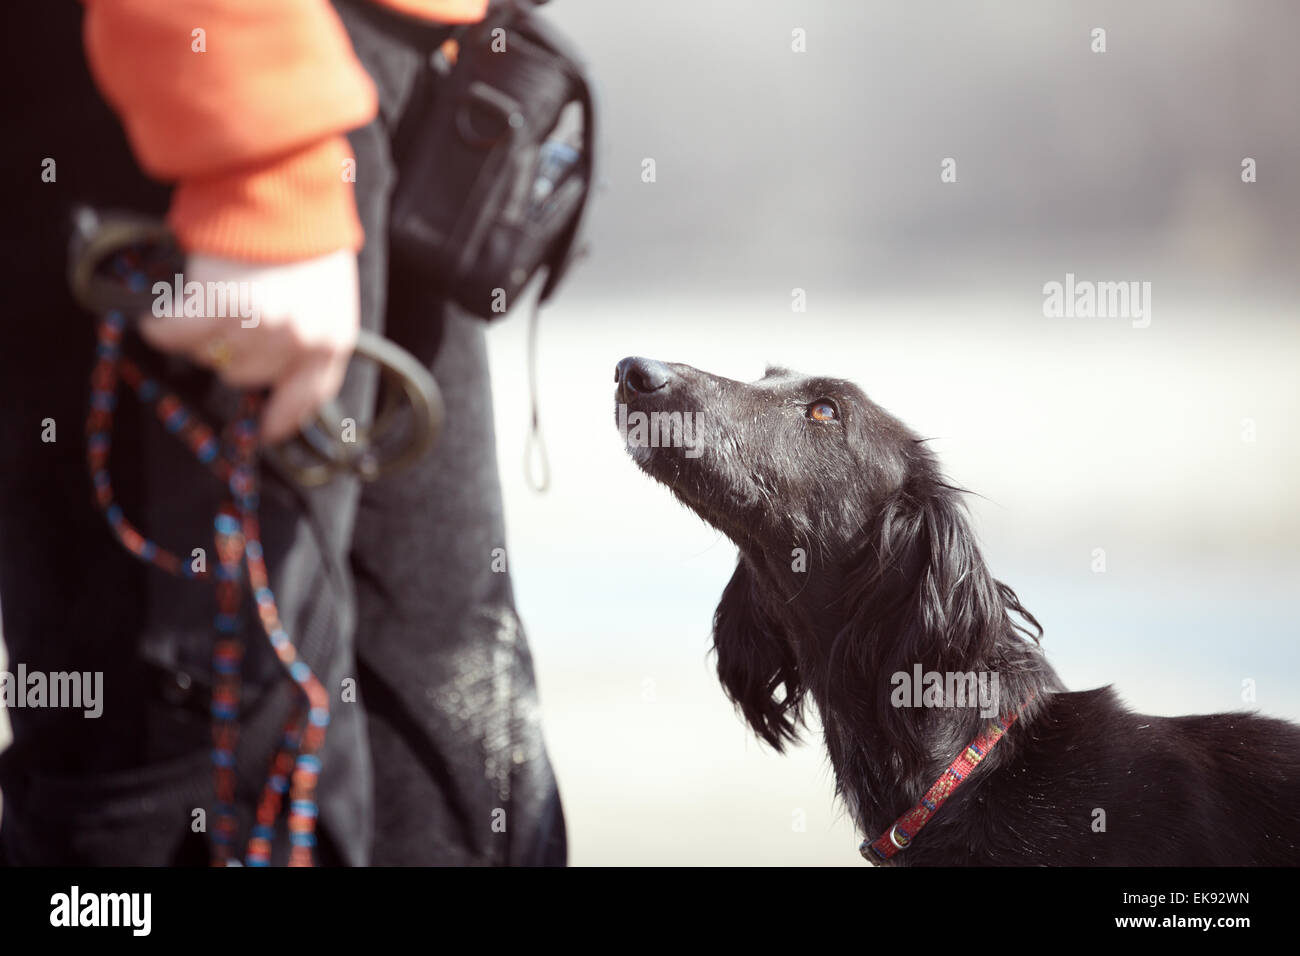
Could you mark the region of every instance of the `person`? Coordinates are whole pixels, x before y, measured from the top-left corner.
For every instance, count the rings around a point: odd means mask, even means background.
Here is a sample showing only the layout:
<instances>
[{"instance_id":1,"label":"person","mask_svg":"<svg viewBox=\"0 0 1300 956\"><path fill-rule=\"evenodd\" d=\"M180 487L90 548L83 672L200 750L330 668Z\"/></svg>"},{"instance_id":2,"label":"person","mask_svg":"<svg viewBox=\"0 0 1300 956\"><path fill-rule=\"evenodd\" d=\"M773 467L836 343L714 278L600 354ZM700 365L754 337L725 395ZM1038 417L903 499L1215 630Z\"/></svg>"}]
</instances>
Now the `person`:
<instances>
[{"instance_id":1,"label":"person","mask_svg":"<svg viewBox=\"0 0 1300 956\"><path fill-rule=\"evenodd\" d=\"M424 277L389 265L386 243L387 204L397 173L393 139L401 125L419 121L411 95L459 24L480 20L487 0L207 0L87 0L84 5L22 5L11 12L11 147L32 173L14 196L2 254L8 276L0 381L0 605L11 670L103 673L103 707L96 720L68 708L13 709L13 744L0 758L0 859L9 864L185 864L206 862L213 795L209 710L215 601L211 580L174 578L128 554L94 507L83 436L94 347L93 321L69 298L66 283L67 210L75 204L164 216L187 255L186 281L250 283L260 319L142 317L138 329L172 390L214 418L237 389L267 388L260 440L283 441L332 396L363 422L373 413L377 383L373 369L347 360L360 327L380 331L427 365L442 390L447 420L435 450L412 468L364 485L349 476L306 490L263 467L259 519L279 615L299 653L331 694L329 725L320 754L315 860L319 864L564 864L567 844L559 794L540 729L533 667L508 575L493 566L493 550L505 546L483 323L449 308L429 310ZM213 546L213 521L226 491L144 407L123 391L115 406L110 470L120 507L149 537L182 554ZM286 718L301 702L252 615L247 620L236 772L239 833L246 835ZM281 839L271 862L286 859Z\"/></svg>"}]
</instances>

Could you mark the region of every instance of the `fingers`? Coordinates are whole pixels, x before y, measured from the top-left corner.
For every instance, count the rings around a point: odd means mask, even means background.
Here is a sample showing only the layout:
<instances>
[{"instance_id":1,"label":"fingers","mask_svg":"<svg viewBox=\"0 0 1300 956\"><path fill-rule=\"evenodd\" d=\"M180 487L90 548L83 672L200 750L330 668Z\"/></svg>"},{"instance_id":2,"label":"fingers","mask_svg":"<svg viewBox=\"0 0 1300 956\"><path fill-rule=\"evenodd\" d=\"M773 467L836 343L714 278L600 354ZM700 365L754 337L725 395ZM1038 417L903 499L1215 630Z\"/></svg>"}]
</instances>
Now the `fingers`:
<instances>
[{"instance_id":1,"label":"fingers","mask_svg":"<svg viewBox=\"0 0 1300 956\"><path fill-rule=\"evenodd\" d=\"M236 328L216 341L226 350L221 362L212 362L212 353L195 357L195 361L213 367L223 382L235 389L254 388L274 383L291 368L307 359L310 354L290 340L293 335L284 327L268 327L264 330L247 330Z\"/></svg>"},{"instance_id":2,"label":"fingers","mask_svg":"<svg viewBox=\"0 0 1300 956\"><path fill-rule=\"evenodd\" d=\"M204 317L158 317L148 314L139 318L138 328L141 335L150 346L163 352L184 354L198 359L204 344L219 332L215 320Z\"/></svg>"},{"instance_id":3,"label":"fingers","mask_svg":"<svg viewBox=\"0 0 1300 956\"><path fill-rule=\"evenodd\" d=\"M192 284L198 291L216 285L227 292L213 301L238 302L238 315L225 310L214 316L141 317L138 330L153 348L187 357L195 363L213 369L224 383L237 389L271 386L271 394L263 420L263 440L274 443L290 436L339 390L359 329L359 292L355 254L346 249L317 258L284 264L247 263L195 254L187 261L187 290Z\"/></svg>"},{"instance_id":4,"label":"fingers","mask_svg":"<svg viewBox=\"0 0 1300 956\"><path fill-rule=\"evenodd\" d=\"M266 444L275 444L288 438L307 424L320 408L337 394L342 384L347 364L346 356L325 355L309 357L287 373L281 376L273 388L266 405L261 426L261 439Z\"/></svg>"}]
</instances>

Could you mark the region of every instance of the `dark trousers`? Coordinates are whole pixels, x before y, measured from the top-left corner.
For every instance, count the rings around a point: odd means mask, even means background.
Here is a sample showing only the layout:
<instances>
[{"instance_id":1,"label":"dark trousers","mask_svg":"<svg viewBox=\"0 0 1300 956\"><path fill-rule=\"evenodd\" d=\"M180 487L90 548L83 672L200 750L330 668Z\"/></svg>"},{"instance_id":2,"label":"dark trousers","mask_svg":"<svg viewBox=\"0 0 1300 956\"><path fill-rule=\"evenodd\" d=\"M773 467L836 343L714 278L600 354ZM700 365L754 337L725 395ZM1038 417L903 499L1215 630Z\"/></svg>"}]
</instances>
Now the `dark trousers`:
<instances>
[{"instance_id":1,"label":"dark trousers","mask_svg":"<svg viewBox=\"0 0 1300 956\"><path fill-rule=\"evenodd\" d=\"M357 200L368 240L359 258L364 325L382 331L432 368L447 404L447 425L435 452L409 471L365 486L347 479L307 492L265 472L260 518L272 586L289 633L333 697L319 790L321 862L352 864L557 864L565 862L564 818L538 723L532 667L506 573L493 573L492 550L505 546L483 327L478 320L429 307L420 276L390 273L385 242L387 203L396 175L390 143L423 79L443 32L363 5L338 4L355 46L380 91L381 116L351 136L357 161ZM13 214L0 246L6 278L0 358L0 606L11 671L102 671L105 702L100 719L57 709L12 710L15 743L0 759L0 785L5 795L0 857L11 863L202 863L206 839L195 821L212 812L208 703L215 604L210 581L177 581L124 552L94 508L85 466L83 429L93 348L92 320L69 300L64 277L67 209L76 202L162 214L167 192L138 173L116 121L90 85L80 47L77 5L28 13L6 33L15 109L8 124ZM224 489L125 391L116 411L111 469L122 509L146 534L180 554L212 546L212 519ZM253 619L248 626L238 767L242 820L247 825L285 718L298 701ZM208 415L226 407L229 395L206 373L152 356L167 382ZM355 362L340 400L362 421L374 406L375 376ZM45 157L57 161L56 182L39 181Z\"/></svg>"}]
</instances>

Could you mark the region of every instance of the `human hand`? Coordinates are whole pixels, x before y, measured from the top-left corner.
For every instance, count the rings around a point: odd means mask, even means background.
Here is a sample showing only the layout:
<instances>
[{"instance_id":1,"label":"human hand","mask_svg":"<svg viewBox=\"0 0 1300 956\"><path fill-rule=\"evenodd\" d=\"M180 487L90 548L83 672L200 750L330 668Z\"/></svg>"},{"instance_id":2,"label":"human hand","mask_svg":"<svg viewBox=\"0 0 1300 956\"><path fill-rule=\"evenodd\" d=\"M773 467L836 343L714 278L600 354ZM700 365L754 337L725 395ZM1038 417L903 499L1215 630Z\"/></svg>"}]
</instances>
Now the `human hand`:
<instances>
[{"instance_id":1,"label":"human hand","mask_svg":"<svg viewBox=\"0 0 1300 956\"><path fill-rule=\"evenodd\" d=\"M138 327L145 340L160 351L183 355L213 370L226 384L239 389L267 386L271 389L261 424L261 439L270 445L290 437L338 392L359 332L360 316L356 254L343 250L320 257L287 264L256 263L190 254L183 277L188 291L196 281L204 292L204 316L183 316L182 303L174 303L174 315L146 315ZM209 303L219 314L207 315Z\"/></svg>"}]
</instances>

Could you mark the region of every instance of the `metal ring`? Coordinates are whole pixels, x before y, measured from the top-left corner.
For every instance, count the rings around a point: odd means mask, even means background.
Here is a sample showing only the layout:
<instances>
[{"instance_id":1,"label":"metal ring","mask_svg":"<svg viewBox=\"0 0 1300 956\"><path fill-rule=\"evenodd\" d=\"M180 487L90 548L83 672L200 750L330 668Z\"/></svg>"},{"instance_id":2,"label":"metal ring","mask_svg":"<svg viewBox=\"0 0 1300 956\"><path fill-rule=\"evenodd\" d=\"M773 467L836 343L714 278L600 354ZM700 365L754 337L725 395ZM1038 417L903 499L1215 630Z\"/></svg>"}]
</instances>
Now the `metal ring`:
<instances>
[{"instance_id":1,"label":"metal ring","mask_svg":"<svg viewBox=\"0 0 1300 956\"><path fill-rule=\"evenodd\" d=\"M74 298L86 309L97 314L116 309L123 311L129 320L151 308L153 297L149 289L133 289L118 279L109 279L99 274L99 266L112 256L133 247L147 248L154 245L162 253L183 261L182 255L173 235L163 222L141 216L122 213L101 214L85 206L74 209L72 238L69 254L69 285Z\"/></svg>"},{"instance_id":2,"label":"metal ring","mask_svg":"<svg viewBox=\"0 0 1300 956\"><path fill-rule=\"evenodd\" d=\"M351 444L335 440L331 433L333 426L318 416L317 421L287 443L265 450L264 455L279 470L300 485L312 487L326 483L337 474L350 472L365 481L372 481L405 468L422 458L434 444L441 430L445 416L444 404L436 382L427 369L405 350L373 332L361 330L354 353L379 365L384 382L399 389L411 411L410 427L406 443L388 458L378 458L375 439L387 437L372 431L362 433L365 440ZM290 450L306 453L307 461L295 460Z\"/></svg>"},{"instance_id":3,"label":"metal ring","mask_svg":"<svg viewBox=\"0 0 1300 956\"><path fill-rule=\"evenodd\" d=\"M410 409L410 432L405 443L385 460L377 456L384 439L389 437L388 424L396 419L385 394L382 413L355 444L333 439L331 427L322 418L287 442L262 452L272 465L299 484L312 486L325 483L339 473L351 472L364 480L373 480L412 464L432 448L444 421L444 407L438 386L429 371L408 352L372 331L361 330L353 353L379 364L384 384L399 393ZM68 273L72 293L80 305L98 314L119 309L129 323L152 306L152 294L148 288L134 288L119 274L105 274L101 267L132 248L151 251L177 271L183 271L184 256L170 230L157 220L127 213L99 213L87 206L75 210ZM217 341L208 356L216 367L230 360L230 344Z\"/></svg>"}]
</instances>

